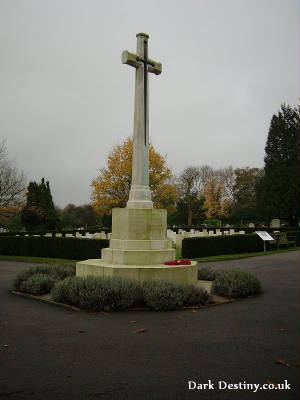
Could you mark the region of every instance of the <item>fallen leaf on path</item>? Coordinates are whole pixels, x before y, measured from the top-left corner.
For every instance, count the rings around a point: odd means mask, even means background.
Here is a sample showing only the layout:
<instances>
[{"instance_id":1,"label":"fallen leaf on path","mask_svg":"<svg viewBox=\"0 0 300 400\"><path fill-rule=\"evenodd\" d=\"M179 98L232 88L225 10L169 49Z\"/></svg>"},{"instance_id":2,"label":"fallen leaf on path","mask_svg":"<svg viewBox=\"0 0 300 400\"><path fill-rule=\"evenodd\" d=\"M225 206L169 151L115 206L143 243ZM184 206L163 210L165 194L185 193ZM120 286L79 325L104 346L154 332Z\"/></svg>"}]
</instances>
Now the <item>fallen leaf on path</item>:
<instances>
[{"instance_id":1,"label":"fallen leaf on path","mask_svg":"<svg viewBox=\"0 0 300 400\"><path fill-rule=\"evenodd\" d=\"M268 378L266 381L267 384L273 384L275 388L278 388L278 383L270 381Z\"/></svg>"},{"instance_id":2,"label":"fallen leaf on path","mask_svg":"<svg viewBox=\"0 0 300 400\"><path fill-rule=\"evenodd\" d=\"M280 332L284 332L285 330L285 328L280 328L279 330Z\"/></svg>"},{"instance_id":3,"label":"fallen leaf on path","mask_svg":"<svg viewBox=\"0 0 300 400\"><path fill-rule=\"evenodd\" d=\"M135 331L135 333L143 333L148 331L148 329L144 328L142 329L138 329L140 330Z\"/></svg>"},{"instance_id":4,"label":"fallen leaf on path","mask_svg":"<svg viewBox=\"0 0 300 400\"><path fill-rule=\"evenodd\" d=\"M110 314L107 312L101 311L100 313L105 316L108 316Z\"/></svg>"},{"instance_id":5,"label":"fallen leaf on path","mask_svg":"<svg viewBox=\"0 0 300 400\"><path fill-rule=\"evenodd\" d=\"M177 317L176 315L176 319L182 319L183 318L182 315L178 315Z\"/></svg>"},{"instance_id":6,"label":"fallen leaf on path","mask_svg":"<svg viewBox=\"0 0 300 400\"><path fill-rule=\"evenodd\" d=\"M130 323L134 323L133 324L137 322L136 320L131 320Z\"/></svg>"},{"instance_id":7,"label":"fallen leaf on path","mask_svg":"<svg viewBox=\"0 0 300 400\"><path fill-rule=\"evenodd\" d=\"M275 363L289 367L290 365L290 364L282 360L278 359L275 361Z\"/></svg>"}]
</instances>

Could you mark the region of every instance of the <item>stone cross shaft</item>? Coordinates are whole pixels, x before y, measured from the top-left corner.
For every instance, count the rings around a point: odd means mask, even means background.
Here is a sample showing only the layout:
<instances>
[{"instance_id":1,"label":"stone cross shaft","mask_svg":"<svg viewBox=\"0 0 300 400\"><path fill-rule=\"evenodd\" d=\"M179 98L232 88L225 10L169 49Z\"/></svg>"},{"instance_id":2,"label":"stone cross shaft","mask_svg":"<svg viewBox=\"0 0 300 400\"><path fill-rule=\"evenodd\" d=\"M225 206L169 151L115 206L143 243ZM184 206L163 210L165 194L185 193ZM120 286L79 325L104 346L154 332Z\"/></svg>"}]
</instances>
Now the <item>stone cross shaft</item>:
<instances>
[{"instance_id":1,"label":"stone cross shaft","mask_svg":"<svg viewBox=\"0 0 300 400\"><path fill-rule=\"evenodd\" d=\"M137 33L137 54L131 53L126 50L122 53L122 63L127 64L136 68L135 83L134 123L133 144L132 176L132 180L128 203L127 208L153 208L153 204L151 200L151 195L149 185L149 103L148 80L148 71L157 75L161 74L162 68L161 63L155 61L148 58L148 42L149 36L144 33Z\"/></svg>"}]
</instances>

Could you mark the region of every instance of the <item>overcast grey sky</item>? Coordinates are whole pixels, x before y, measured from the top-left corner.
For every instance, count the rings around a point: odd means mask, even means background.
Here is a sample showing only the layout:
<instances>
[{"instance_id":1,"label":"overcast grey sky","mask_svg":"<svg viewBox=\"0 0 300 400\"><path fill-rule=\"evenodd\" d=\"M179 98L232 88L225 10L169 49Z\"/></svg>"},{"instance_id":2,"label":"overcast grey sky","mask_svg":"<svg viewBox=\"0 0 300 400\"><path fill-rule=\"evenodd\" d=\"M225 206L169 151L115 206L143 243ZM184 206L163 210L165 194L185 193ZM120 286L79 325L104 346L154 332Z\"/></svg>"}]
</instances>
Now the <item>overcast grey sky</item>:
<instances>
[{"instance_id":1,"label":"overcast grey sky","mask_svg":"<svg viewBox=\"0 0 300 400\"><path fill-rule=\"evenodd\" d=\"M136 51L136 32L149 33L149 57L162 63L163 72L160 76L150 75L150 137L157 151L167 156L168 164L175 173L180 173L186 166L207 164L216 168L229 165L263 167L264 150L270 119L284 101L293 106L299 103L299 0L154 0L147 2L132 0L0 0L0 138L5 137L9 157L16 160L19 169L23 169L29 180L49 179L54 202L62 208L69 203L80 205L90 201L90 182L97 176L99 168L105 166L107 156L114 146L133 134L134 69L121 63L122 50Z\"/></svg>"}]
</instances>

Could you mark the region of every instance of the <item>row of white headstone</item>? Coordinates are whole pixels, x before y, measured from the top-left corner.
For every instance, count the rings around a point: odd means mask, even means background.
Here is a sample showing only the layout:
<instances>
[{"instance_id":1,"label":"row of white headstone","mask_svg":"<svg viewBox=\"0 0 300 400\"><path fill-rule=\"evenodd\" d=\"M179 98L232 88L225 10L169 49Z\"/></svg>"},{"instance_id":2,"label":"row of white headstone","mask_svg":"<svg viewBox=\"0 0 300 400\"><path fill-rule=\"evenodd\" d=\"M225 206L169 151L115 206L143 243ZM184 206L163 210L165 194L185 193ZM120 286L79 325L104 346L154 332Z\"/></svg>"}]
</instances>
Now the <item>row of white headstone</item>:
<instances>
[{"instance_id":1,"label":"row of white headstone","mask_svg":"<svg viewBox=\"0 0 300 400\"><path fill-rule=\"evenodd\" d=\"M182 248L182 240L185 238L211 236L209 237L216 236L228 235L241 234L245 234L245 231L241 230L242 231L236 231L233 229L226 230L222 232L220 229L216 229L216 231L204 229L202 231L191 229L189 232L179 229L177 234L176 232L169 229L167 231L167 236L176 246L176 248Z\"/></svg>"},{"instance_id":2,"label":"row of white headstone","mask_svg":"<svg viewBox=\"0 0 300 400\"><path fill-rule=\"evenodd\" d=\"M204 229L201 231L192 229L188 232L184 230L179 229L178 233L169 229L167 231L167 236L173 243L178 248L182 248L182 240L185 238L195 237L216 236L226 235L241 234L245 234L245 231L238 231L238 232L233 229L226 230L222 232L220 229L216 229L216 232L210 230ZM105 239L110 240L111 236L111 233L106 233L103 231L99 232L93 233L87 233L83 235L79 232L74 233L76 234L66 233L64 236L66 238L76 238L99 239ZM47 233L44 235L30 235L26 234L23 236L32 236L37 237L41 236L46 237L52 237L52 233ZM54 237L63 237L62 233L56 233Z\"/></svg>"},{"instance_id":3,"label":"row of white headstone","mask_svg":"<svg viewBox=\"0 0 300 400\"><path fill-rule=\"evenodd\" d=\"M88 232L84 235L83 236L80 232L76 232L74 236L74 234L66 233L64 236L64 237L69 238L75 238L73 237L79 238L98 239L110 239L111 233L107 233L107 234L103 231L95 233L88 233ZM52 233L47 233L44 235L30 235L26 234L23 236L32 236L37 237L41 236L46 237L52 237ZM63 234L61 233L57 233L56 232L55 237L63 237ZM15 235L18 236L20 235Z\"/></svg>"}]
</instances>

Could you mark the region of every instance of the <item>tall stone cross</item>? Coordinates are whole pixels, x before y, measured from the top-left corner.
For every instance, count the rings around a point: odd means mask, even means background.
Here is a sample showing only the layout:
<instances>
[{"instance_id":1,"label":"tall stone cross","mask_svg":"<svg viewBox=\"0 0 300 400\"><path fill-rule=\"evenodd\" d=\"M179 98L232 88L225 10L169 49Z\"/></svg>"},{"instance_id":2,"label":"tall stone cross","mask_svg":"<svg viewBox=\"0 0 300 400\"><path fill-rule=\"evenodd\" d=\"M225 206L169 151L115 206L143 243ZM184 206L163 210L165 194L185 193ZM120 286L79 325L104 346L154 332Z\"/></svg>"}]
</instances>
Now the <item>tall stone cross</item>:
<instances>
[{"instance_id":1,"label":"tall stone cross","mask_svg":"<svg viewBox=\"0 0 300 400\"><path fill-rule=\"evenodd\" d=\"M151 195L149 185L149 102L148 79L148 71L157 75L161 74L162 68L161 63L152 60L148 58L148 42L149 36L144 33L137 33L137 54L131 53L126 50L122 53L122 63L127 64L136 68L135 83L134 123L133 146L132 175L132 180L129 197L127 204L127 208L153 208L153 204L151 200Z\"/></svg>"}]
</instances>

